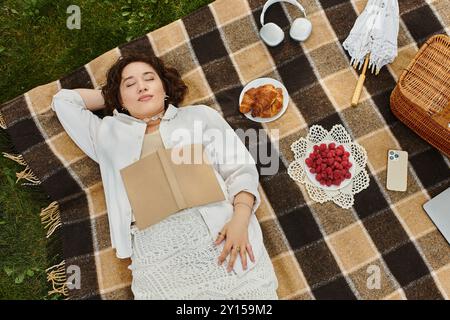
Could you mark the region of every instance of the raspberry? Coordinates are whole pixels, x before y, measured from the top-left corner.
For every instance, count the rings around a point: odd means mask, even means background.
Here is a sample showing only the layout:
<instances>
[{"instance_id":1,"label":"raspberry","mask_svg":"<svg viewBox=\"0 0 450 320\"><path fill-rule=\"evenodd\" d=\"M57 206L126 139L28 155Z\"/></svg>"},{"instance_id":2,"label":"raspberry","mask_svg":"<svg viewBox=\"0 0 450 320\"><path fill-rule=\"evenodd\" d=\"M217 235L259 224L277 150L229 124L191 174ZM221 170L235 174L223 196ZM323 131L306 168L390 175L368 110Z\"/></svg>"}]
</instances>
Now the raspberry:
<instances>
[{"instance_id":1,"label":"raspberry","mask_svg":"<svg viewBox=\"0 0 450 320\"><path fill-rule=\"evenodd\" d=\"M349 160L350 153L346 151L343 145L336 146L335 142L328 145L322 143L322 144L313 146L313 152L309 153L309 158L305 159L305 162L311 173L315 174L315 178L320 184L329 186L334 185L338 186L346 179L352 178L348 168L352 168L352 164Z\"/></svg>"}]
</instances>

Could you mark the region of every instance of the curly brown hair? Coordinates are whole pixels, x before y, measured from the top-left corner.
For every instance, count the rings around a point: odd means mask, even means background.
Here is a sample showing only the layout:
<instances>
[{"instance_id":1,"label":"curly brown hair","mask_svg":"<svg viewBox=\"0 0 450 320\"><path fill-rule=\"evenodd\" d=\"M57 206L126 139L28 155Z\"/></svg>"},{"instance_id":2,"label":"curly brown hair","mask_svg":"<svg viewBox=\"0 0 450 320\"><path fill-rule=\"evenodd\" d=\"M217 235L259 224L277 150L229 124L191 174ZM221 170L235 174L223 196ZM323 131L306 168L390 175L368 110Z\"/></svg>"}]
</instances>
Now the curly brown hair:
<instances>
[{"instance_id":1,"label":"curly brown hair","mask_svg":"<svg viewBox=\"0 0 450 320\"><path fill-rule=\"evenodd\" d=\"M128 111L121 108L120 85L122 78L122 71L127 65L133 62L143 62L149 64L157 73L162 81L165 91L168 96L167 100L165 100L165 111L170 103L177 107L183 100L188 90L188 88L182 79L178 71L174 68L165 66L163 61L159 58L152 54L147 54L136 52L134 53L128 53L120 57L110 68L107 73L106 83L101 87L101 92L105 102L105 114L112 114L114 109L120 112L130 115Z\"/></svg>"}]
</instances>

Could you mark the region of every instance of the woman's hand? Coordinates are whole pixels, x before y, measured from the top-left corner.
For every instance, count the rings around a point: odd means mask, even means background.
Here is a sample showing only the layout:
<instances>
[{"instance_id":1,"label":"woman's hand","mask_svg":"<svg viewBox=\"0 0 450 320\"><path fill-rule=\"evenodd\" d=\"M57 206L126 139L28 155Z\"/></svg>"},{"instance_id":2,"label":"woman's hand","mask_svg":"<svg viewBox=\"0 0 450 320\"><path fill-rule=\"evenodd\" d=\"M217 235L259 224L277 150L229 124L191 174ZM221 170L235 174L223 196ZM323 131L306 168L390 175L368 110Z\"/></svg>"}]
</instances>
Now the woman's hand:
<instances>
[{"instance_id":1,"label":"woman's hand","mask_svg":"<svg viewBox=\"0 0 450 320\"><path fill-rule=\"evenodd\" d=\"M225 240L225 244L222 252L218 259L219 266L223 263L228 255L230 255L230 259L227 267L227 271L230 272L233 267L238 254L241 256L241 259L244 270L247 270L247 252L252 262L255 262L255 260L252 249L248 239L248 226L249 220L247 216L245 215L234 214L231 220L227 223L224 226L220 232L214 244L218 245Z\"/></svg>"}]
</instances>

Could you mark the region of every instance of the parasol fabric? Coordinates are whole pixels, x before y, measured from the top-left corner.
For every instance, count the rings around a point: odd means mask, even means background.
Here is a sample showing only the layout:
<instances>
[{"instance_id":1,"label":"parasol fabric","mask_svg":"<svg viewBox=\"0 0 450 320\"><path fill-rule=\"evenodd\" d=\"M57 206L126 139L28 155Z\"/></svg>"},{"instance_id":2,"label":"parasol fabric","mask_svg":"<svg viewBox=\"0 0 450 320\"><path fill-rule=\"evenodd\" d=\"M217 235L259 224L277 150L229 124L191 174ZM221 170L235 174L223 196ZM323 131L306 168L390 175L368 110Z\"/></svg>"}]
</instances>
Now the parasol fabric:
<instances>
[{"instance_id":1,"label":"parasol fabric","mask_svg":"<svg viewBox=\"0 0 450 320\"><path fill-rule=\"evenodd\" d=\"M366 55L370 53L369 62L369 68L372 68L372 72L376 69L377 74L384 65L392 62L397 55L397 39L399 27L399 9L397 0L369 0L364 10L357 19L349 35L343 43L343 47L347 50L351 57L351 64L356 63L361 68L365 59Z\"/></svg>"}]
</instances>

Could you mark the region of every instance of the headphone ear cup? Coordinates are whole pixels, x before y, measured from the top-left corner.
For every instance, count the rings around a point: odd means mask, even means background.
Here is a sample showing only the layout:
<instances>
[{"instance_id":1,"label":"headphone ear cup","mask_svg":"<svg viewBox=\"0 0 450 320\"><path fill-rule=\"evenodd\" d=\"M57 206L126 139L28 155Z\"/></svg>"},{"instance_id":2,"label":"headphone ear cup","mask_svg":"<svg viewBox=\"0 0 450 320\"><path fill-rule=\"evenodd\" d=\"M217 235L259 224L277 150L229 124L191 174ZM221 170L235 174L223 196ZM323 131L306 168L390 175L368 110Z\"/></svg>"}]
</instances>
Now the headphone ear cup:
<instances>
[{"instance_id":1,"label":"headphone ear cup","mask_svg":"<svg viewBox=\"0 0 450 320\"><path fill-rule=\"evenodd\" d=\"M277 25L271 22L266 24L261 28L260 32L260 36L263 40L264 42L270 46L275 46L279 44L283 41L284 37L284 33L282 29Z\"/></svg>"},{"instance_id":2,"label":"headphone ear cup","mask_svg":"<svg viewBox=\"0 0 450 320\"><path fill-rule=\"evenodd\" d=\"M303 41L307 39L310 35L312 30L312 25L310 21L308 19L304 18L297 18L293 23L290 30L290 37L298 41Z\"/></svg>"}]
</instances>

